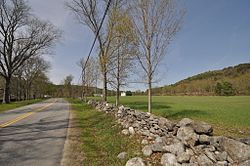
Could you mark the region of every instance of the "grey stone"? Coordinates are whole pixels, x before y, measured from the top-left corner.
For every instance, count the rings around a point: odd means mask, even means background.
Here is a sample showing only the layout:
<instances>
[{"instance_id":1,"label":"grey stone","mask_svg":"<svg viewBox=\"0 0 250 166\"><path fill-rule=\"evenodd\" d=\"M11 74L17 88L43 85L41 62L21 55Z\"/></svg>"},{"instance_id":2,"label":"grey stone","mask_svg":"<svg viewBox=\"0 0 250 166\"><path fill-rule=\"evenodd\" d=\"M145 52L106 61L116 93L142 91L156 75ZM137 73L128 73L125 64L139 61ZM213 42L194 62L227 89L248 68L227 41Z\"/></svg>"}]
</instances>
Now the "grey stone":
<instances>
[{"instance_id":1,"label":"grey stone","mask_svg":"<svg viewBox=\"0 0 250 166\"><path fill-rule=\"evenodd\" d=\"M218 161L216 164L216 166L227 166L228 164L228 162L226 161Z\"/></svg>"},{"instance_id":2,"label":"grey stone","mask_svg":"<svg viewBox=\"0 0 250 166\"><path fill-rule=\"evenodd\" d=\"M194 154L193 150L191 149L186 149L186 153L190 155L191 156L195 155Z\"/></svg>"},{"instance_id":3,"label":"grey stone","mask_svg":"<svg viewBox=\"0 0 250 166\"><path fill-rule=\"evenodd\" d=\"M165 143L165 138L163 137L157 137L155 140L156 143Z\"/></svg>"},{"instance_id":4,"label":"grey stone","mask_svg":"<svg viewBox=\"0 0 250 166\"><path fill-rule=\"evenodd\" d=\"M247 160L239 164L239 166L250 166L250 160Z\"/></svg>"},{"instance_id":5,"label":"grey stone","mask_svg":"<svg viewBox=\"0 0 250 166\"><path fill-rule=\"evenodd\" d=\"M128 129L130 134L133 135L135 134L135 131L133 127L129 127L129 129Z\"/></svg>"},{"instance_id":6,"label":"grey stone","mask_svg":"<svg viewBox=\"0 0 250 166\"><path fill-rule=\"evenodd\" d=\"M213 164L213 163L205 154L201 154L203 155L198 156L197 160L199 165L204 166L212 166Z\"/></svg>"},{"instance_id":7,"label":"grey stone","mask_svg":"<svg viewBox=\"0 0 250 166\"><path fill-rule=\"evenodd\" d=\"M246 144L249 145L250 145L250 138L240 138L236 139L236 140Z\"/></svg>"},{"instance_id":8,"label":"grey stone","mask_svg":"<svg viewBox=\"0 0 250 166\"><path fill-rule=\"evenodd\" d=\"M198 135L194 132L193 128L189 127L180 127L177 133L177 138L181 140L184 144L194 146L198 140Z\"/></svg>"},{"instance_id":9,"label":"grey stone","mask_svg":"<svg viewBox=\"0 0 250 166\"><path fill-rule=\"evenodd\" d=\"M165 118L160 117L159 120L159 126L164 128L165 127L170 131L172 131L174 126L175 126L175 124L167 119Z\"/></svg>"},{"instance_id":10,"label":"grey stone","mask_svg":"<svg viewBox=\"0 0 250 166\"><path fill-rule=\"evenodd\" d=\"M162 148L166 145L162 143L155 143L151 145L151 148L153 152L164 152L164 148Z\"/></svg>"},{"instance_id":11,"label":"grey stone","mask_svg":"<svg viewBox=\"0 0 250 166\"><path fill-rule=\"evenodd\" d=\"M197 156L191 156L190 159L190 163L197 163Z\"/></svg>"},{"instance_id":12,"label":"grey stone","mask_svg":"<svg viewBox=\"0 0 250 166\"><path fill-rule=\"evenodd\" d=\"M198 164L196 163L182 163L181 166L198 166Z\"/></svg>"},{"instance_id":13,"label":"grey stone","mask_svg":"<svg viewBox=\"0 0 250 166\"><path fill-rule=\"evenodd\" d=\"M212 126L204 122L194 122L190 125L192 126L196 133L201 134L212 134L213 130Z\"/></svg>"},{"instance_id":14,"label":"grey stone","mask_svg":"<svg viewBox=\"0 0 250 166\"><path fill-rule=\"evenodd\" d=\"M199 142L205 144L207 144L211 141L210 140L209 136L205 135L199 135Z\"/></svg>"},{"instance_id":15,"label":"grey stone","mask_svg":"<svg viewBox=\"0 0 250 166\"><path fill-rule=\"evenodd\" d=\"M215 156L214 153L211 152L207 150L205 150L205 152L206 156L212 160L214 162L216 162L217 161Z\"/></svg>"},{"instance_id":16,"label":"grey stone","mask_svg":"<svg viewBox=\"0 0 250 166\"><path fill-rule=\"evenodd\" d=\"M190 157L189 153L185 152L181 153L177 156L177 161L180 163L185 163L189 162L191 155Z\"/></svg>"},{"instance_id":17,"label":"grey stone","mask_svg":"<svg viewBox=\"0 0 250 166\"><path fill-rule=\"evenodd\" d=\"M154 128L152 126L149 131L152 133L155 133L156 132Z\"/></svg>"},{"instance_id":18,"label":"grey stone","mask_svg":"<svg viewBox=\"0 0 250 166\"><path fill-rule=\"evenodd\" d=\"M151 155L153 152L150 145L146 145L142 150L144 156L151 156Z\"/></svg>"},{"instance_id":19,"label":"grey stone","mask_svg":"<svg viewBox=\"0 0 250 166\"><path fill-rule=\"evenodd\" d=\"M179 143L175 143L171 145L167 145L163 147L164 151L169 152L173 154L177 154L175 155L183 153L185 149L184 148L184 144L181 142L177 142Z\"/></svg>"},{"instance_id":20,"label":"grey stone","mask_svg":"<svg viewBox=\"0 0 250 166\"><path fill-rule=\"evenodd\" d=\"M208 150L211 152L214 152L216 150L214 146L210 145L207 145L206 148Z\"/></svg>"},{"instance_id":21,"label":"grey stone","mask_svg":"<svg viewBox=\"0 0 250 166\"><path fill-rule=\"evenodd\" d=\"M147 141L149 140L143 139L141 143L142 145L146 145L150 142Z\"/></svg>"},{"instance_id":22,"label":"grey stone","mask_svg":"<svg viewBox=\"0 0 250 166\"><path fill-rule=\"evenodd\" d=\"M216 158L218 161L222 161L227 160L227 155L228 157L227 152L223 151L225 152L223 152L216 154Z\"/></svg>"},{"instance_id":23,"label":"grey stone","mask_svg":"<svg viewBox=\"0 0 250 166\"><path fill-rule=\"evenodd\" d=\"M159 135L151 133L150 132L149 136L154 138L159 137Z\"/></svg>"},{"instance_id":24,"label":"grey stone","mask_svg":"<svg viewBox=\"0 0 250 166\"><path fill-rule=\"evenodd\" d=\"M132 127L135 128L140 128L140 124L138 122L134 122L136 123L133 123Z\"/></svg>"},{"instance_id":25,"label":"grey stone","mask_svg":"<svg viewBox=\"0 0 250 166\"><path fill-rule=\"evenodd\" d=\"M144 130L142 133L142 135L147 136L149 137L150 135L150 131L148 130Z\"/></svg>"},{"instance_id":26,"label":"grey stone","mask_svg":"<svg viewBox=\"0 0 250 166\"><path fill-rule=\"evenodd\" d=\"M177 123L177 124L178 127L182 127L190 125L193 123L193 120L192 120L188 118L183 118L182 120Z\"/></svg>"},{"instance_id":27,"label":"grey stone","mask_svg":"<svg viewBox=\"0 0 250 166\"><path fill-rule=\"evenodd\" d=\"M127 152L122 152L118 154L117 158L122 159L128 158L126 157L128 156Z\"/></svg>"},{"instance_id":28,"label":"grey stone","mask_svg":"<svg viewBox=\"0 0 250 166\"><path fill-rule=\"evenodd\" d=\"M221 139L220 144L220 145L224 151L226 151L234 161L242 162L250 159L250 146L235 140L224 137L224 138Z\"/></svg>"},{"instance_id":29,"label":"grey stone","mask_svg":"<svg viewBox=\"0 0 250 166\"><path fill-rule=\"evenodd\" d=\"M122 132L122 134L127 135L129 135L129 130L125 129L123 129Z\"/></svg>"},{"instance_id":30,"label":"grey stone","mask_svg":"<svg viewBox=\"0 0 250 166\"><path fill-rule=\"evenodd\" d=\"M126 166L146 166L142 158L138 157L134 157L136 158L133 158L127 161Z\"/></svg>"},{"instance_id":31,"label":"grey stone","mask_svg":"<svg viewBox=\"0 0 250 166\"><path fill-rule=\"evenodd\" d=\"M227 161L230 163L234 163L234 162L230 156L228 154L227 159Z\"/></svg>"},{"instance_id":32,"label":"grey stone","mask_svg":"<svg viewBox=\"0 0 250 166\"><path fill-rule=\"evenodd\" d=\"M175 155L170 153L166 153L162 155L161 160L161 164L164 166L177 166L181 164L178 164L178 163Z\"/></svg>"},{"instance_id":33,"label":"grey stone","mask_svg":"<svg viewBox=\"0 0 250 166\"><path fill-rule=\"evenodd\" d=\"M220 149L220 141L224 138L220 136L213 136L211 137L210 138L210 145L211 145L217 148L218 149Z\"/></svg>"},{"instance_id":34,"label":"grey stone","mask_svg":"<svg viewBox=\"0 0 250 166\"><path fill-rule=\"evenodd\" d=\"M197 147L196 145L194 149L193 149L196 154L200 154L203 153L206 147L206 145L198 145Z\"/></svg>"}]
</instances>

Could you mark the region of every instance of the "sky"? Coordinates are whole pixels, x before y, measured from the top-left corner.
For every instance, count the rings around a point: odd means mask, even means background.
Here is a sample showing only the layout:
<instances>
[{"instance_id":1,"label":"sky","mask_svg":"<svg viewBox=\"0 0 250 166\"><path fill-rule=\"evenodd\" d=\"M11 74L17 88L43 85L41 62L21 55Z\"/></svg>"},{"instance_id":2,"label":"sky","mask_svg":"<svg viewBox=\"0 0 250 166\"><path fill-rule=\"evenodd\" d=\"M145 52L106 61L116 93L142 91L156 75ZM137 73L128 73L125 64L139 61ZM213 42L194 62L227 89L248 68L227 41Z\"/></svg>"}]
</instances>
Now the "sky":
<instances>
[{"instance_id":1,"label":"sky","mask_svg":"<svg viewBox=\"0 0 250 166\"><path fill-rule=\"evenodd\" d=\"M171 84L191 76L207 71L221 69L229 66L233 66L242 63L250 63L250 0L186 0L182 1L186 11L183 25L181 30L171 44L164 60L159 67L161 80L153 86L161 86ZM65 77L70 74L74 76L74 83L79 83L79 76L81 71L77 64L79 59L88 55L94 37L88 28L78 23L74 16L65 6L65 1L71 0L28 0L32 9L32 13L44 20L48 20L57 26L63 32L63 36L61 40L54 49L53 55L45 55L46 59L51 62L52 67L49 73L49 77L52 82L59 85ZM135 90L145 90L146 86L135 84L131 85L126 89Z\"/></svg>"}]
</instances>

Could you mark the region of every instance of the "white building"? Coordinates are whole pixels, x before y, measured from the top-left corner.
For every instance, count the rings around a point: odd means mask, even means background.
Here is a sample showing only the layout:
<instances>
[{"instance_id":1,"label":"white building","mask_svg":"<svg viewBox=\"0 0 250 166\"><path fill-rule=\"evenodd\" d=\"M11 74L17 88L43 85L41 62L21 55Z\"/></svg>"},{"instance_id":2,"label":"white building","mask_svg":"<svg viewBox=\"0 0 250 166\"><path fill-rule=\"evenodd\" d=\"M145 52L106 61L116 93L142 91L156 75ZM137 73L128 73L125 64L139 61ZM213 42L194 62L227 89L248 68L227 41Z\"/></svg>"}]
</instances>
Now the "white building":
<instances>
[{"instance_id":1,"label":"white building","mask_svg":"<svg viewBox=\"0 0 250 166\"><path fill-rule=\"evenodd\" d=\"M121 96L126 96L126 92L121 92Z\"/></svg>"}]
</instances>

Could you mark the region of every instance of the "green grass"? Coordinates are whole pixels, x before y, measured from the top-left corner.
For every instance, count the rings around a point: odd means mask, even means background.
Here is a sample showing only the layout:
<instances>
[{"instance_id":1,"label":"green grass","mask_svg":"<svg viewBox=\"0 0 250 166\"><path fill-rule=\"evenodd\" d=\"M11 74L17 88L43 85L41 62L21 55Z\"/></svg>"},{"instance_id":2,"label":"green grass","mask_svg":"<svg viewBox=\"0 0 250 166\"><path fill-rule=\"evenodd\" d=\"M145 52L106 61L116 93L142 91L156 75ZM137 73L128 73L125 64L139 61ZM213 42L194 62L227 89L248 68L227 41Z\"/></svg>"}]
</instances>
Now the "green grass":
<instances>
[{"instance_id":1,"label":"green grass","mask_svg":"<svg viewBox=\"0 0 250 166\"><path fill-rule=\"evenodd\" d=\"M0 104L0 112L2 112L8 110L14 109L20 107L32 104L39 102L43 101L41 100L43 99L37 99L33 100L27 100L23 101L13 102L9 104Z\"/></svg>"},{"instance_id":2,"label":"green grass","mask_svg":"<svg viewBox=\"0 0 250 166\"><path fill-rule=\"evenodd\" d=\"M135 137L130 138L121 134L121 127L115 122L115 118L111 115L106 114L102 112L99 112L87 105L82 103L78 100L68 99L72 106L72 109L76 112L78 124L80 125L81 130L81 134L83 145L82 149L84 154L84 165L96 166L103 165L115 165L113 166L125 165L126 160L117 159L117 156L119 153L124 151L127 152L129 157L133 157L137 155L138 152L140 152L140 143L137 142Z\"/></svg>"},{"instance_id":3,"label":"green grass","mask_svg":"<svg viewBox=\"0 0 250 166\"><path fill-rule=\"evenodd\" d=\"M236 137L250 137L250 96L234 96L230 97L208 96L153 96L153 113L176 121L186 117L198 120L207 122L213 125L216 135L222 135ZM128 96L126 97L121 97L121 103L132 108L144 111L147 111L147 96ZM115 97L110 97L107 99L111 102L115 101Z\"/></svg>"}]
</instances>

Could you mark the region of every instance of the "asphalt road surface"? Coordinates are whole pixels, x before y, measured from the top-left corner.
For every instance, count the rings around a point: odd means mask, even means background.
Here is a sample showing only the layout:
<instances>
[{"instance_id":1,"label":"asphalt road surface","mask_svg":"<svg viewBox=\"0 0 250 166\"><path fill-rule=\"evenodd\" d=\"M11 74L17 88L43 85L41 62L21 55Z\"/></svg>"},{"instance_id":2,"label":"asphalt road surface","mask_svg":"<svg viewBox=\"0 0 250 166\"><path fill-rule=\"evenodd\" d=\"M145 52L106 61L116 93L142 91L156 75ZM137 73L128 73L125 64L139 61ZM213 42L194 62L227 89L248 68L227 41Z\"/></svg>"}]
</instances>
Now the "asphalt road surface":
<instances>
[{"instance_id":1,"label":"asphalt road surface","mask_svg":"<svg viewBox=\"0 0 250 166\"><path fill-rule=\"evenodd\" d=\"M69 117L69 103L62 99L50 99L43 102L8 111L0 114L0 166L55 166L59 165L63 155L63 151L64 145L66 139Z\"/></svg>"}]
</instances>

